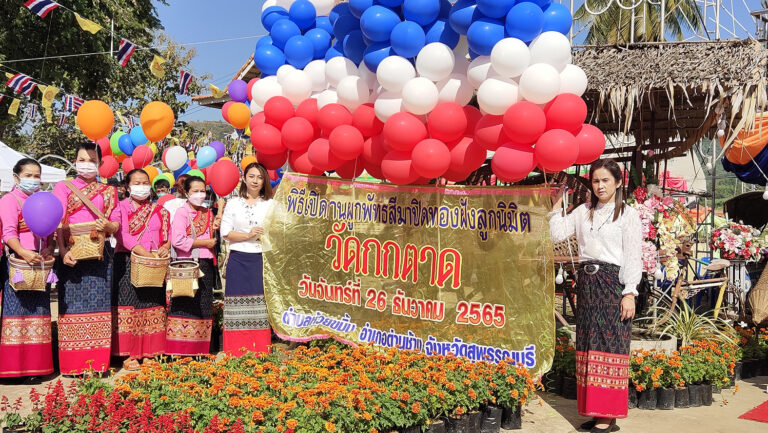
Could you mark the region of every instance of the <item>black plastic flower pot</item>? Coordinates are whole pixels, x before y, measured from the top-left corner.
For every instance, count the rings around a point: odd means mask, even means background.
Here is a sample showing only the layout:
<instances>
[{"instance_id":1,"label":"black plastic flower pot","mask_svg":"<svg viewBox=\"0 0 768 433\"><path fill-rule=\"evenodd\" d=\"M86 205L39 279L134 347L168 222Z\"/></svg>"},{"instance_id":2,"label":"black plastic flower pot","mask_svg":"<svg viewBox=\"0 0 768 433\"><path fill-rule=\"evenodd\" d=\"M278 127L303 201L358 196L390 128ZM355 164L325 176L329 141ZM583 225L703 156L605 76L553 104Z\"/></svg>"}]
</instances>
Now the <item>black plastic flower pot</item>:
<instances>
[{"instance_id":1,"label":"black plastic flower pot","mask_svg":"<svg viewBox=\"0 0 768 433\"><path fill-rule=\"evenodd\" d=\"M759 376L768 376L768 359L763 359L758 361L757 374Z\"/></svg>"},{"instance_id":2,"label":"black plastic flower pot","mask_svg":"<svg viewBox=\"0 0 768 433\"><path fill-rule=\"evenodd\" d=\"M500 427L502 415L502 408L498 406L492 405L488 405L484 407L482 414L482 418L481 433L497 433L500 431Z\"/></svg>"},{"instance_id":3,"label":"black plastic flower pot","mask_svg":"<svg viewBox=\"0 0 768 433\"><path fill-rule=\"evenodd\" d=\"M740 380L744 377L742 375L744 363L743 361L740 361L735 363L734 370L734 376L732 380L731 381L731 386L732 386L736 383L734 382Z\"/></svg>"},{"instance_id":4,"label":"black plastic flower pot","mask_svg":"<svg viewBox=\"0 0 768 433\"><path fill-rule=\"evenodd\" d=\"M638 393L638 408L644 410L655 410L657 405L657 394L656 390L646 390Z\"/></svg>"},{"instance_id":5,"label":"black plastic flower pot","mask_svg":"<svg viewBox=\"0 0 768 433\"><path fill-rule=\"evenodd\" d=\"M633 408L637 408L638 401L637 392L634 386L635 385L630 384L628 390L628 408L633 409Z\"/></svg>"},{"instance_id":6,"label":"black plastic flower pot","mask_svg":"<svg viewBox=\"0 0 768 433\"><path fill-rule=\"evenodd\" d=\"M421 433L421 426L417 425L413 425L415 426L403 427L398 429L398 433Z\"/></svg>"},{"instance_id":7,"label":"black plastic flower pot","mask_svg":"<svg viewBox=\"0 0 768 433\"><path fill-rule=\"evenodd\" d=\"M722 385L718 383L719 384L713 384L711 385L711 389L713 394L720 394L722 390Z\"/></svg>"},{"instance_id":8,"label":"black plastic flower pot","mask_svg":"<svg viewBox=\"0 0 768 433\"><path fill-rule=\"evenodd\" d=\"M697 384L693 384L688 386L689 392L689 407L698 407L702 405L701 392L701 385Z\"/></svg>"},{"instance_id":9,"label":"black plastic flower pot","mask_svg":"<svg viewBox=\"0 0 768 433\"><path fill-rule=\"evenodd\" d=\"M469 421L469 433L480 433L482 424L482 412L475 410L468 413Z\"/></svg>"},{"instance_id":10,"label":"black plastic flower pot","mask_svg":"<svg viewBox=\"0 0 768 433\"><path fill-rule=\"evenodd\" d=\"M711 406L713 402L713 385L709 384L702 384L700 390L701 400L703 406Z\"/></svg>"},{"instance_id":11,"label":"black plastic flower pot","mask_svg":"<svg viewBox=\"0 0 768 433\"><path fill-rule=\"evenodd\" d=\"M426 433L446 433L446 425L445 421L441 420L432 420L427 424L427 428Z\"/></svg>"},{"instance_id":12,"label":"black plastic flower pot","mask_svg":"<svg viewBox=\"0 0 768 433\"><path fill-rule=\"evenodd\" d=\"M503 411L501 427L506 430L513 430L522 429L521 406L517 405L516 407L504 408Z\"/></svg>"},{"instance_id":13,"label":"black plastic flower pot","mask_svg":"<svg viewBox=\"0 0 768 433\"><path fill-rule=\"evenodd\" d=\"M689 408L689 391L687 386L682 388L675 388L675 401L674 408Z\"/></svg>"},{"instance_id":14,"label":"black plastic flower pot","mask_svg":"<svg viewBox=\"0 0 768 433\"><path fill-rule=\"evenodd\" d=\"M446 433L469 433L469 417L466 415L454 416L449 416L447 419Z\"/></svg>"},{"instance_id":15,"label":"black plastic flower pot","mask_svg":"<svg viewBox=\"0 0 768 433\"><path fill-rule=\"evenodd\" d=\"M19 428L15 428L3 427L2 432L5 433L26 433L26 430L20 427Z\"/></svg>"},{"instance_id":16,"label":"black plastic flower pot","mask_svg":"<svg viewBox=\"0 0 768 433\"><path fill-rule=\"evenodd\" d=\"M567 399L572 399L572 400L577 398L577 394L576 379L575 377L563 377L563 383L562 396Z\"/></svg>"},{"instance_id":17,"label":"black plastic flower pot","mask_svg":"<svg viewBox=\"0 0 768 433\"><path fill-rule=\"evenodd\" d=\"M675 396L675 392L674 388L660 388L656 390L657 394L657 398L656 409L665 410L670 410L674 409Z\"/></svg>"},{"instance_id":18,"label":"black plastic flower pot","mask_svg":"<svg viewBox=\"0 0 768 433\"><path fill-rule=\"evenodd\" d=\"M754 362L750 359L746 360L742 360L741 380L752 378L754 376L753 371Z\"/></svg>"}]
</instances>

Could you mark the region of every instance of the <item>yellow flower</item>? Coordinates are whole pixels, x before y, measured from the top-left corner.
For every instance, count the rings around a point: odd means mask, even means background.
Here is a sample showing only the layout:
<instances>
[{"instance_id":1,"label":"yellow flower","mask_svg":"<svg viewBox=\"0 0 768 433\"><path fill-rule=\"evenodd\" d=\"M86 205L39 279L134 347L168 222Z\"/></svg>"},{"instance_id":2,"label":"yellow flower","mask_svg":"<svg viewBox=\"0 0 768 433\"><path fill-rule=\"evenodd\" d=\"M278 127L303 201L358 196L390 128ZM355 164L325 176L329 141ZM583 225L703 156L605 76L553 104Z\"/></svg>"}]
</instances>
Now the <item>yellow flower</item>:
<instances>
[{"instance_id":1,"label":"yellow flower","mask_svg":"<svg viewBox=\"0 0 768 433\"><path fill-rule=\"evenodd\" d=\"M329 433L333 433L336 431L336 427L335 424L329 421L325 423L325 427L326 429Z\"/></svg>"}]
</instances>

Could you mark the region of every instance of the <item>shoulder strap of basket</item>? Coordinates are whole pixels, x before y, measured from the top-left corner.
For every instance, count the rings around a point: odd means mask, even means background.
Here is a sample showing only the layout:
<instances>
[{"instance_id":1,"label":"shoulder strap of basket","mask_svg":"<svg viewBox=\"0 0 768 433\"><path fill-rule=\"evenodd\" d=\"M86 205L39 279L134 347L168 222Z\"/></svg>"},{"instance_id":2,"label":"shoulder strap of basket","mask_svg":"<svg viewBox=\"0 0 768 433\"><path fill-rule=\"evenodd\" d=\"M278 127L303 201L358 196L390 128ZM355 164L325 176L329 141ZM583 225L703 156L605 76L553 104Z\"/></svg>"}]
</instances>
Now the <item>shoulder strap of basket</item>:
<instances>
[{"instance_id":1,"label":"shoulder strap of basket","mask_svg":"<svg viewBox=\"0 0 768 433\"><path fill-rule=\"evenodd\" d=\"M100 219L104 219L106 218L104 214L82 193L83 192L68 180L63 182L72 192L79 199Z\"/></svg>"},{"instance_id":2,"label":"shoulder strap of basket","mask_svg":"<svg viewBox=\"0 0 768 433\"><path fill-rule=\"evenodd\" d=\"M153 203L150 211L148 219L145 224L144 227L141 232L137 238L137 244L141 242L140 241L143 235L147 229L149 225L151 219L154 214L155 209L157 204ZM151 244L150 247L151 249Z\"/></svg>"},{"instance_id":3,"label":"shoulder strap of basket","mask_svg":"<svg viewBox=\"0 0 768 433\"><path fill-rule=\"evenodd\" d=\"M188 216L190 227L190 231L193 241L194 242L197 238L193 220L192 214L188 212ZM192 258L196 261L200 260L199 259L199 248L193 248L192 251Z\"/></svg>"}]
</instances>

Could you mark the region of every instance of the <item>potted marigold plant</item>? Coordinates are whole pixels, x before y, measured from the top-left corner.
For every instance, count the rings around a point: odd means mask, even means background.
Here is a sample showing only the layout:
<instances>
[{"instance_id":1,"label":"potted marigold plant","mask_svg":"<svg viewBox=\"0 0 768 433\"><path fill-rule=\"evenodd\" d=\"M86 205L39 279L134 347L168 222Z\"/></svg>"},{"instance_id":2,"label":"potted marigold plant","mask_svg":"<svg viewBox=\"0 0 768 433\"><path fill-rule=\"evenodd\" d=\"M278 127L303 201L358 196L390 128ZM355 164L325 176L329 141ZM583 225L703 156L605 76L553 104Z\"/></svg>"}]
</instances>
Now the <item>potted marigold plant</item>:
<instances>
[{"instance_id":1,"label":"potted marigold plant","mask_svg":"<svg viewBox=\"0 0 768 433\"><path fill-rule=\"evenodd\" d=\"M498 364L496 372L494 375L494 382L497 386L496 391L496 403L503 408L502 422L501 427L505 429L520 429L522 424L521 417L521 406L525 404L530 394L534 389L534 384L529 372L524 367L515 365L512 363L503 362Z\"/></svg>"},{"instance_id":2,"label":"potted marigold plant","mask_svg":"<svg viewBox=\"0 0 768 433\"><path fill-rule=\"evenodd\" d=\"M657 409L668 410L673 410L675 403L675 389L684 387L685 383L679 371L682 365L682 359L679 352L675 351L670 354L660 353L654 355L658 367L654 373L658 373L660 368L661 373L655 376L659 385L657 389Z\"/></svg>"},{"instance_id":3,"label":"potted marigold plant","mask_svg":"<svg viewBox=\"0 0 768 433\"><path fill-rule=\"evenodd\" d=\"M646 410L654 410L656 407L657 397L657 393L656 389L660 387L658 380L662 372L658 370L657 360L653 358L657 351L635 350L630 357L630 380L637 393L637 407Z\"/></svg>"},{"instance_id":4,"label":"potted marigold plant","mask_svg":"<svg viewBox=\"0 0 768 433\"><path fill-rule=\"evenodd\" d=\"M561 356L559 357L557 365L555 366L556 370L562 377L562 396L567 399L576 399L576 360L575 349L573 345L568 344L563 346Z\"/></svg>"}]
</instances>

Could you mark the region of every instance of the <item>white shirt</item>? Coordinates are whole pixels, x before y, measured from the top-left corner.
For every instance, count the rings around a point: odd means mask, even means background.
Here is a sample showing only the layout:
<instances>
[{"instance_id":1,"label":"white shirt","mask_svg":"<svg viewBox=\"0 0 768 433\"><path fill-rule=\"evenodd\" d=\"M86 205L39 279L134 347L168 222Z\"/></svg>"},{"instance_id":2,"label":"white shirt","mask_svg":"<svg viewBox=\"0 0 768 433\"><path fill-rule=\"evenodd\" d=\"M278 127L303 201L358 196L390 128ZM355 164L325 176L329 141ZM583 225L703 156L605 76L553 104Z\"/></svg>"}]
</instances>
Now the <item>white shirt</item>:
<instances>
[{"instance_id":1,"label":"white shirt","mask_svg":"<svg viewBox=\"0 0 768 433\"><path fill-rule=\"evenodd\" d=\"M638 294L636 288L642 278L642 227L638 212L630 206L625 206L624 211L617 220L613 221L615 204L613 202L606 204L598 203L592 221L589 220L589 204L583 204L564 217L560 208L550 212L550 232L553 242L563 241L575 233L579 246L580 261L597 260L620 266L619 279L625 287L621 294Z\"/></svg>"},{"instance_id":2,"label":"white shirt","mask_svg":"<svg viewBox=\"0 0 768 433\"><path fill-rule=\"evenodd\" d=\"M251 205L247 204L246 200L240 197L236 197L227 201L222 218L220 233L223 238L233 231L247 233L255 226L263 226L266 214L270 207L275 202L272 200L260 200ZM250 253L262 253L262 242L253 238L249 240L241 242L229 242L229 246L230 250Z\"/></svg>"},{"instance_id":3,"label":"white shirt","mask_svg":"<svg viewBox=\"0 0 768 433\"><path fill-rule=\"evenodd\" d=\"M174 216L177 210L181 208L188 200L185 198L175 198L166 202L163 206L170 214L170 220L173 221Z\"/></svg>"}]
</instances>

